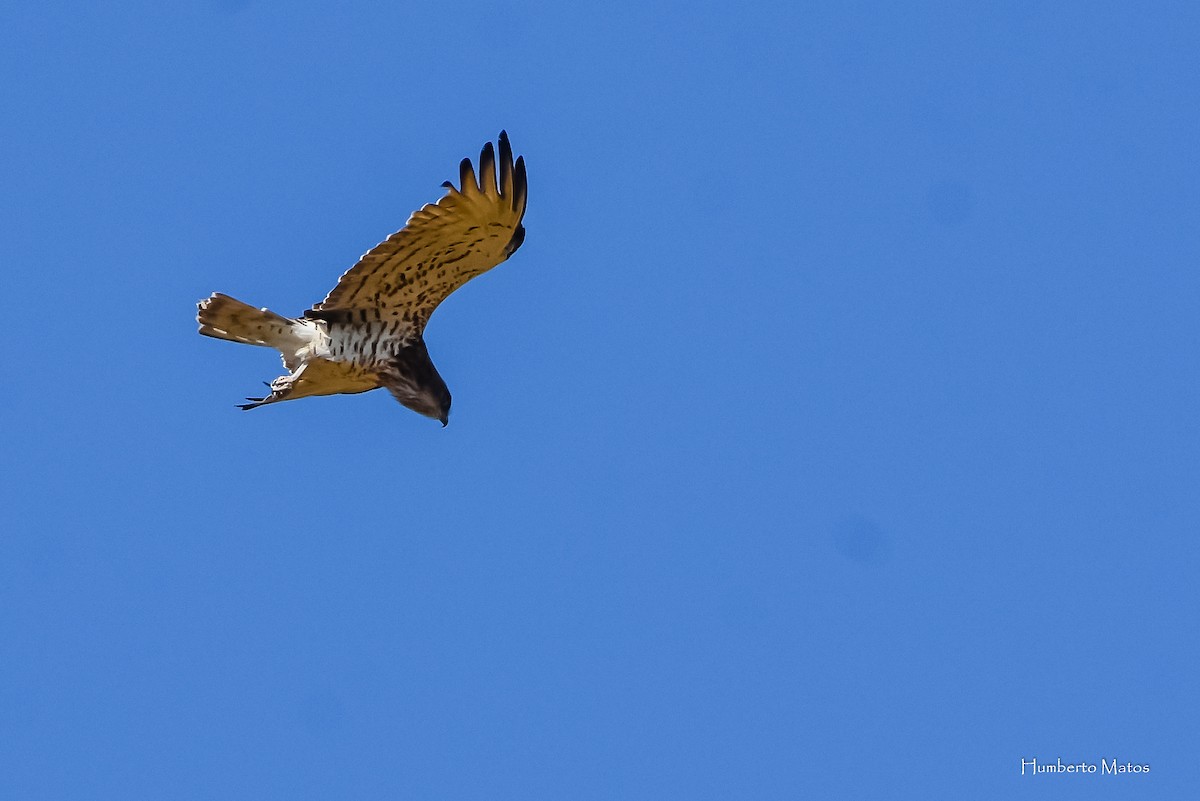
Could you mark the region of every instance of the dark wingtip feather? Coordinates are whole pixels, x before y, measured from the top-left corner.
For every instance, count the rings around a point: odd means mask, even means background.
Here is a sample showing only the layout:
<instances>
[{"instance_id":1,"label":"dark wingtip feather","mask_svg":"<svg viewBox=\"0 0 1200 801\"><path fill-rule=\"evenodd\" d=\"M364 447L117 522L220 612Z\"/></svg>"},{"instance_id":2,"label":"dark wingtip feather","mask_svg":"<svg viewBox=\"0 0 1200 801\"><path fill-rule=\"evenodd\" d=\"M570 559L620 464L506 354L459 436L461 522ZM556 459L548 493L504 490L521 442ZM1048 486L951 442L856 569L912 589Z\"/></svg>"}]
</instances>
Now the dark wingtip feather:
<instances>
[{"instance_id":1,"label":"dark wingtip feather","mask_svg":"<svg viewBox=\"0 0 1200 801\"><path fill-rule=\"evenodd\" d=\"M506 132L501 131L499 142L499 190L502 197L508 197L512 190L513 157L511 147Z\"/></svg>"},{"instance_id":2,"label":"dark wingtip feather","mask_svg":"<svg viewBox=\"0 0 1200 801\"><path fill-rule=\"evenodd\" d=\"M519 213L523 213L525 208L527 196L527 178L525 164L523 156L517 158L515 165L513 209Z\"/></svg>"},{"instance_id":3,"label":"dark wingtip feather","mask_svg":"<svg viewBox=\"0 0 1200 801\"><path fill-rule=\"evenodd\" d=\"M489 140L484 146L481 152L480 159L479 181L481 189L486 193L495 188L495 152L492 144ZM485 183L490 185L485 186Z\"/></svg>"},{"instance_id":4,"label":"dark wingtip feather","mask_svg":"<svg viewBox=\"0 0 1200 801\"><path fill-rule=\"evenodd\" d=\"M469 192L469 187L478 188L472 164L470 158L464 158L460 164L460 191L464 193Z\"/></svg>"}]
</instances>

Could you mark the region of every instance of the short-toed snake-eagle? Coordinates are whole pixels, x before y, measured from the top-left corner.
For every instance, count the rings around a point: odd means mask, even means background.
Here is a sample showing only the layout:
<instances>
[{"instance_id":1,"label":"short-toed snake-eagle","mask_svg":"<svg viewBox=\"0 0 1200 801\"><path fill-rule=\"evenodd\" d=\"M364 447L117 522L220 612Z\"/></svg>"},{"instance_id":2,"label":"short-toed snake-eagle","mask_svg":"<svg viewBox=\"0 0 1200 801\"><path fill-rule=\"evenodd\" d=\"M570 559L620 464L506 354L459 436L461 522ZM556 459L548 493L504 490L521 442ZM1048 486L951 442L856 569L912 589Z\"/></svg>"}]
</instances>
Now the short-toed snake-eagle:
<instances>
[{"instance_id":1,"label":"short-toed snake-eagle","mask_svg":"<svg viewBox=\"0 0 1200 801\"><path fill-rule=\"evenodd\" d=\"M422 334L431 314L448 295L471 279L503 262L522 244L525 232L522 221L526 206L527 186L523 157L514 161L507 135L501 131L497 156L490 141L481 150L478 178L469 159L461 161L459 188L446 181L447 195L413 213L404 227L361 257L357 264L342 276L328 297L298 318L288 318L217 293L199 303L199 333L232 341L278 349L289 373L270 382L270 395L249 399L242 409L310 396L363 392L384 386L406 407L446 424L452 396L430 359Z\"/></svg>"}]
</instances>

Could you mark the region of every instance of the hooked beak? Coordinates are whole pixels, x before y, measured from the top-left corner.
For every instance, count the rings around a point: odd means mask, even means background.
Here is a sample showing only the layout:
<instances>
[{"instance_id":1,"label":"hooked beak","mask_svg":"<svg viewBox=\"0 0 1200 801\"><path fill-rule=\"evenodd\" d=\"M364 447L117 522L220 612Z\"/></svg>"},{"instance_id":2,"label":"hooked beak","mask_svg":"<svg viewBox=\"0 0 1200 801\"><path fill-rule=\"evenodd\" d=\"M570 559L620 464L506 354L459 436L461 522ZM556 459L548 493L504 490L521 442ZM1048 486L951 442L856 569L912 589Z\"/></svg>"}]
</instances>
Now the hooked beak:
<instances>
[{"instance_id":1,"label":"hooked beak","mask_svg":"<svg viewBox=\"0 0 1200 801\"><path fill-rule=\"evenodd\" d=\"M448 417L446 416L442 416L444 417L439 418L443 428L447 426L448 424Z\"/></svg>"}]
</instances>

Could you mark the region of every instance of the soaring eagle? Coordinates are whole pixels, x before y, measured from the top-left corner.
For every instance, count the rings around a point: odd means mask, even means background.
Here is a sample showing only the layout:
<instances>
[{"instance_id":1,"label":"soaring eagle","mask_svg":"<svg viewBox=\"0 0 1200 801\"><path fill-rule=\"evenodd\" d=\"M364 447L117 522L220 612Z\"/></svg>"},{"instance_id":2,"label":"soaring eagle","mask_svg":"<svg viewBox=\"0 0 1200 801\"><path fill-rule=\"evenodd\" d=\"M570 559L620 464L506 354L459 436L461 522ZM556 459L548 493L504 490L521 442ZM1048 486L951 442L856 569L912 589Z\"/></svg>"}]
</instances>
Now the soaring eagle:
<instances>
[{"instance_id":1,"label":"soaring eagle","mask_svg":"<svg viewBox=\"0 0 1200 801\"><path fill-rule=\"evenodd\" d=\"M507 135L502 131L499 137L499 161L490 141L481 149L478 180L469 158L460 163L460 187L444 182L449 191L435 204L429 204L412 214L404 227L368 252L341 278L325 300L297 318L288 318L217 293L199 303L197 318L201 335L280 350L287 374L269 383L270 394L240 406L243 410L308 396L363 392L384 386L407 408L447 425L452 395L431 361L422 334L435 308L459 286L506 260L521 244L526 234L522 222L528 196L524 157L514 160Z\"/></svg>"}]
</instances>

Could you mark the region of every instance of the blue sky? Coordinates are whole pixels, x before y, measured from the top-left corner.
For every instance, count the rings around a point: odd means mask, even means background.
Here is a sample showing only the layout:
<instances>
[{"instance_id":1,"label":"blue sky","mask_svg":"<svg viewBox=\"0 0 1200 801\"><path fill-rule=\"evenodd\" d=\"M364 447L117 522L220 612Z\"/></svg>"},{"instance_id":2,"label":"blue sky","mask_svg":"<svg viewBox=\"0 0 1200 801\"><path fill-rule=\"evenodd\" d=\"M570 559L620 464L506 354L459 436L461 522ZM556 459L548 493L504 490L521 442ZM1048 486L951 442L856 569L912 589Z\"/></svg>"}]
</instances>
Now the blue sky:
<instances>
[{"instance_id":1,"label":"blue sky","mask_svg":"<svg viewBox=\"0 0 1200 801\"><path fill-rule=\"evenodd\" d=\"M1183 798L1200 780L1196 758L1200 443L1197 425L1200 14L1192 4L563 4L188 3L10 3L0 15L1 258L6 282L0 552L0 797L16 799L637 798ZM433 317L426 341L456 400L448 429L405 410L384 393L306 400L244 414L232 405L280 372L272 353L196 336L193 304L215 290L292 315L319 301L356 257L395 229L503 127L529 163L528 239L514 259L456 293ZM1026 759L1150 764L1146 776L1020 776Z\"/></svg>"}]
</instances>

